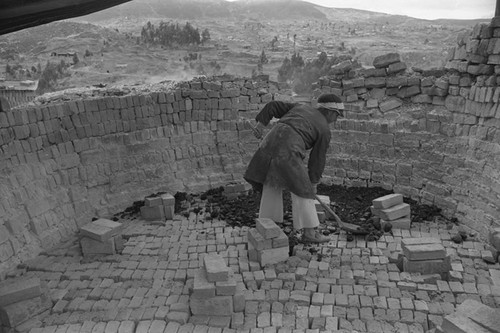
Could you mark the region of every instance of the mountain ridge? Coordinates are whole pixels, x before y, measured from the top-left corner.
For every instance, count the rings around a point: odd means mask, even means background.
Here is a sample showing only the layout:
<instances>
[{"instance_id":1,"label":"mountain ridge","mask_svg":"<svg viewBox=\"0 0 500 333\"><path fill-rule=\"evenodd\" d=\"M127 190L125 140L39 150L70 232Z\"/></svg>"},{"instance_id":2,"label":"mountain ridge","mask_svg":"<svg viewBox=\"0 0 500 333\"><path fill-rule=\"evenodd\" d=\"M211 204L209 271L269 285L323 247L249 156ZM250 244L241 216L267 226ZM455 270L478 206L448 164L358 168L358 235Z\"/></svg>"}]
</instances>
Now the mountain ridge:
<instances>
[{"instance_id":1,"label":"mountain ridge","mask_svg":"<svg viewBox=\"0 0 500 333\"><path fill-rule=\"evenodd\" d=\"M236 20L248 19L255 20L316 20L363 23L363 20L368 20L370 24L377 23L383 24L385 19L389 24L401 24L409 21L433 24L469 25L488 21L488 19L462 20L444 19L429 20L400 15L395 15L350 8L335 8L325 7L301 0L243 0L230 2L225 0L136 0L127 3L79 18L92 22L105 21L119 17L138 18L159 18L185 20L215 19L220 18Z\"/></svg>"}]
</instances>

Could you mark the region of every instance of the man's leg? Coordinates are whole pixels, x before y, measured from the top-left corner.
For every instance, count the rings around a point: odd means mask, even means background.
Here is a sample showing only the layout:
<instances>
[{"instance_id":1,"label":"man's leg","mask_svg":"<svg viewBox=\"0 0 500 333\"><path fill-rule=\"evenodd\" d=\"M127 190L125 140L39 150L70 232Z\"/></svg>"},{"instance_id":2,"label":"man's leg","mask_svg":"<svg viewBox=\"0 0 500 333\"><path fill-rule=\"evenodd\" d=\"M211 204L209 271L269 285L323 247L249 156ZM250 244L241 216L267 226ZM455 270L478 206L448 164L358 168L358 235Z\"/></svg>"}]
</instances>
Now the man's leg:
<instances>
[{"instance_id":1,"label":"man's leg","mask_svg":"<svg viewBox=\"0 0 500 333\"><path fill-rule=\"evenodd\" d=\"M283 223L283 206L282 189L280 189L264 184L262 194L260 205L259 214L259 218L268 218L278 223Z\"/></svg>"},{"instance_id":2,"label":"man's leg","mask_svg":"<svg viewBox=\"0 0 500 333\"><path fill-rule=\"evenodd\" d=\"M292 203L292 207L293 225L296 230L304 229L304 240L319 243L324 242L328 242L330 238L319 233L315 228L319 226L319 221L314 201L313 199L303 198L291 193Z\"/></svg>"}]
</instances>

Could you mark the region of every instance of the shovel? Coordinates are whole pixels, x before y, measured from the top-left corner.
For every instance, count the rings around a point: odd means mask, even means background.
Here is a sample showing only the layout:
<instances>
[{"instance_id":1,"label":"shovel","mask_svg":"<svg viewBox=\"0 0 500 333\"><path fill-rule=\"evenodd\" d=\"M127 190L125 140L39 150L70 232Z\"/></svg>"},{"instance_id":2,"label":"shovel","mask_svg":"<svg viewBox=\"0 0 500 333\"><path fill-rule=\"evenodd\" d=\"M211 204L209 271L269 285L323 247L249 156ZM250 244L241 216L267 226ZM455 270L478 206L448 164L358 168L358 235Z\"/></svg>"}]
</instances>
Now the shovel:
<instances>
[{"instance_id":1,"label":"shovel","mask_svg":"<svg viewBox=\"0 0 500 333\"><path fill-rule=\"evenodd\" d=\"M355 224L343 222L341 220L338 216L328 205L321 201L319 197L315 195L316 200L320 203L323 208L325 209L334 217L340 228L347 232L352 234L365 235L369 233L369 231L363 229L359 226Z\"/></svg>"}]
</instances>

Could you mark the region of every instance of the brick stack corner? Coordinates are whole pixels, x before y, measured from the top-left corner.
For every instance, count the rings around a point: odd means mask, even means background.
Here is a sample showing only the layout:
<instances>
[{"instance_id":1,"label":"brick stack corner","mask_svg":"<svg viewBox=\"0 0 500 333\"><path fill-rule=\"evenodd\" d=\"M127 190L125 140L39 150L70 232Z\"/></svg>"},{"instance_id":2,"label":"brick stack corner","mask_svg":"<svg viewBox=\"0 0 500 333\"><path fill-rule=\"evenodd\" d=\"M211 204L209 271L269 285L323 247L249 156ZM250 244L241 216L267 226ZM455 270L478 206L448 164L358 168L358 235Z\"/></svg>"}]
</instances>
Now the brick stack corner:
<instances>
[{"instance_id":1,"label":"brick stack corner","mask_svg":"<svg viewBox=\"0 0 500 333\"><path fill-rule=\"evenodd\" d=\"M492 308L482 303L472 299L467 299L457 306L456 311L445 316L440 326L436 327L436 332L443 333L468 332L481 333L496 333L500 332L500 309Z\"/></svg>"},{"instance_id":2,"label":"brick stack corner","mask_svg":"<svg viewBox=\"0 0 500 333\"><path fill-rule=\"evenodd\" d=\"M217 322L217 326L222 327L230 327L232 314L244 311L245 307L245 297L242 291L246 288L242 284L237 282L233 273L222 256L215 254L208 254L203 257L203 267L197 270L194 277L192 292L190 296L189 304L192 316L208 316L211 322Z\"/></svg>"},{"instance_id":3,"label":"brick stack corner","mask_svg":"<svg viewBox=\"0 0 500 333\"><path fill-rule=\"evenodd\" d=\"M451 259L443 245L440 239L428 237L420 237L418 238L407 238L401 240L402 255L400 257L399 264L401 271L412 273L419 273L422 275L426 275L439 274L443 280L448 280L451 267Z\"/></svg>"},{"instance_id":4,"label":"brick stack corner","mask_svg":"<svg viewBox=\"0 0 500 333\"><path fill-rule=\"evenodd\" d=\"M158 196L146 197L144 201L144 206L141 207L141 214L142 218L148 221L158 221L171 220L174 218L175 210L175 198L172 194L166 193Z\"/></svg>"},{"instance_id":5,"label":"brick stack corner","mask_svg":"<svg viewBox=\"0 0 500 333\"><path fill-rule=\"evenodd\" d=\"M225 198L230 200L238 198L241 195L246 195L248 192L250 188L250 184L246 183L230 183L224 186L224 188L223 195Z\"/></svg>"},{"instance_id":6,"label":"brick stack corner","mask_svg":"<svg viewBox=\"0 0 500 333\"><path fill-rule=\"evenodd\" d=\"M52 302L47 288L42 286L40 279L36 277L28 278L22 278L8 279L0 282L0 331L7 331L20 325L52 307Z\"/></svg>"},{"instance_id":7,"label":"brick stack corner","mask_svg":"<svg viewBox=\"0 0 500 333\"><path fill-rule=\"evenodd\" d=\"M84 225L79 230L80 240L80 244L83 256L96 255L111 255L122 252L124 246L123 238L121 234L123 230L123 224L121 223L102 218L101 218Z\"/></svg>"},{"instance_id":8,"label":"brick stack corner","mask_svg":"<svg viewBox=\"0 0 500 333\"><path fill-rule=\"evenodd\" d=\"M275 264L287 260L289 257L289 242L288 238L281 228L272 220L268 218L256 218L256 227L249 229L247 236L248 238L248 249L249 261L253 262L257 262L263 267L269 264Z\"/></svg>"},{"instance_id":9,"label":"brick stack corner","mask_svg":"<svg viewBox=\"0 0 500 333\"><path fill-rule=\"evenodd\" d=\"M371 208L372 215L379 217L382 228L389 223L396 229L410 229L411 225L411 210L410 205L403 202L403 196L400 194L391 194L380 197L373 200Z\"/></svg>"}]
</instances>

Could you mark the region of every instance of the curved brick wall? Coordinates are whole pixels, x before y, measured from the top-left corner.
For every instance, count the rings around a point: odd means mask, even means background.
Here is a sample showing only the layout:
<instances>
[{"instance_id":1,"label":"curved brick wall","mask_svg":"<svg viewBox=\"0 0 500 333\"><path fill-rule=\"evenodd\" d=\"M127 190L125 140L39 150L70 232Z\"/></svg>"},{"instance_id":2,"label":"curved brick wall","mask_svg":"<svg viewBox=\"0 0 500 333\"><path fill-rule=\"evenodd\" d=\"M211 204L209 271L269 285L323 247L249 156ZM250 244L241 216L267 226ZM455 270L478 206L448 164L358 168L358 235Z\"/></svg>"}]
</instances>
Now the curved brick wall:
<instances>
[{"instance_id":1,"label":"curved brick wall","mask_svg":"<svg viewBox=\"0 0 500 333\"><path fill-rule=\"evenodd\" d=\"M244 119L253 117L264 104L273 99L290 99L290 90L273 82L219 77L185 83L172 87L159 87L153 91L97 91L74 94L66 93L40 105L0 112L0 271L53 246L96 216L108 216L157 191L198 191L241 179L245 166L258 144ZM347 63L339 64L335 75L319 80L314 94L330 91L343 95L348 107L347 118L336 123L324 180L348 186L384 186L426 203L436 204L449 215L456 214L460 222L485 235L500 212L500 174L499 170L500 114L497 109L500 90L496 81L496 47L487 48L491 55L479 57L473 52L484 52L485 43L496 45L498 34L494 19L491 25L478 27L456 47L462 51L452 52L446 70L410 74L395 54L376 59L374 69L364 70Z\"/></svg>"},{"instance_id":2,"label":"curved brick wall","mask_svg":"<svg viewBox=\"0 0 500 333\"><path fill-rule=\"evenodd\" d=\"M499 74L500 70L500 17L495 17L490 24L477 25L470 34L461 36L456 47L450 50L445 69L422 71L409 73L397 54L390 54L376 58L374 62L375 68L367 69L356 68L347 61L335 67L336 75L323 78L317 84L316 95L322 92L333 92L343 95L350 108L350 119L340 123L333 139L339 143L332 148L336 152L329 160L328 167L333 182L346 185L367 186L381 185L426 203L438 205L449 216L455 215L462 223L486 236L490 227L499 225L500 204L500 100Z\"/></svg>"},{"instance_id":3,"label":"curved brick wall","mask_svg":"<svg viewBox=\"0 0 500 333\"><path fill-rule=\"evenodd\" d=\"M137 200L142 200L146 195L160 191L199 191L224 184L235 179L239 180L248 159L258 143L244 119L250 118L267 102L280 96L278 84L266 81L254 82L246 79L220 79L205 82L195 81L172 87L160 87L154 92L143 91L115 97L116 91L102 91L96 97L90 92L81 97L64 95L44 104L0 113L0 270L32 256L42 249L50 248L96 216L108 216L121 211Z\"/></svg>"}]
</instances>

